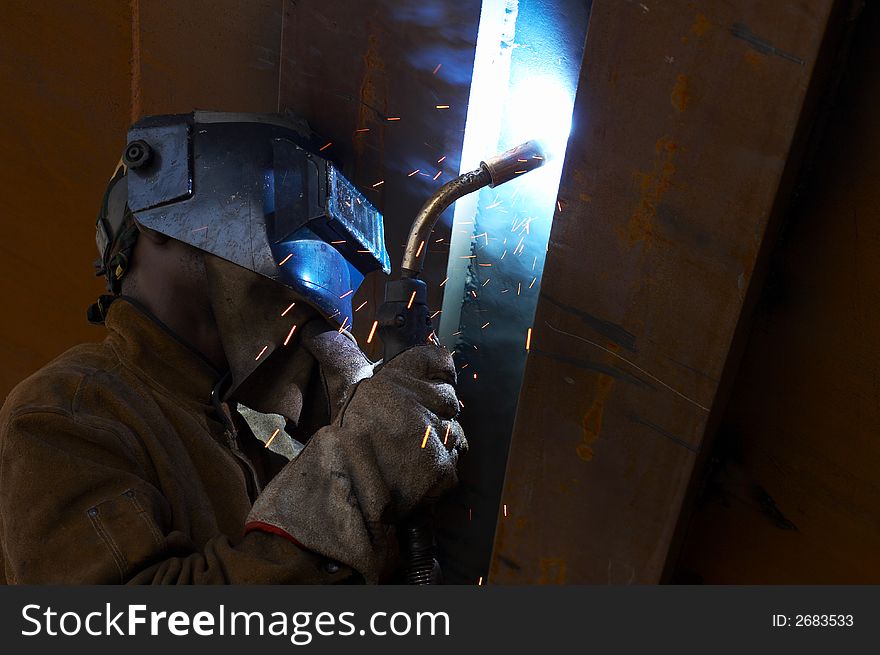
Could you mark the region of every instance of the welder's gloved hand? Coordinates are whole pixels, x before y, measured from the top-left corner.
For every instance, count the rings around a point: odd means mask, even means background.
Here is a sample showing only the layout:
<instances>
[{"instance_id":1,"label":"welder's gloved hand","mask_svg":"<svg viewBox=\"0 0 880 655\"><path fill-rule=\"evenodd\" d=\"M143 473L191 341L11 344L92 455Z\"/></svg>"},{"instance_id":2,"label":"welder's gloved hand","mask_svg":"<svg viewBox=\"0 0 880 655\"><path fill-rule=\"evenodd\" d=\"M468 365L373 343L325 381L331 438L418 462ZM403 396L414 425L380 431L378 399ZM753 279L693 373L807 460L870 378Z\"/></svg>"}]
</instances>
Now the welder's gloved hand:
<instances>
[{"instance_id":1,"label":"welder's gloved hand","mask_svg":"<svg viewBox=\"0 0 880 655\"><path fill-rule=\"evenodd\" d=\"M368 583L374 583L391 570L396 549L395 524L402 522L417 507L456 485L458 456L468 447L460 426L454 419L460 407L453 387L456 377L451 355L442 347L427 345L406 350L355 386L333 424L318 431L302 452L277 475L258 498L249 517L248 529L280 530L306 548L360 571ZM332 370L333 361L319 362Z\"/></svg>"},{"instance_id":2,"label":"welder's gloved hand","mask_svg":"<svg viewBox=\"0 0 880 655\"><path fill-rule=\"evenodd\" d=\"M375 364L368 359L350 334L332 329L321 328L317 320L303 328L302 345L319 364L319 372L324 392L328 400L330 421L334 421L353 388L354 384L372 375Z\"/></svg>"}]
</instances>

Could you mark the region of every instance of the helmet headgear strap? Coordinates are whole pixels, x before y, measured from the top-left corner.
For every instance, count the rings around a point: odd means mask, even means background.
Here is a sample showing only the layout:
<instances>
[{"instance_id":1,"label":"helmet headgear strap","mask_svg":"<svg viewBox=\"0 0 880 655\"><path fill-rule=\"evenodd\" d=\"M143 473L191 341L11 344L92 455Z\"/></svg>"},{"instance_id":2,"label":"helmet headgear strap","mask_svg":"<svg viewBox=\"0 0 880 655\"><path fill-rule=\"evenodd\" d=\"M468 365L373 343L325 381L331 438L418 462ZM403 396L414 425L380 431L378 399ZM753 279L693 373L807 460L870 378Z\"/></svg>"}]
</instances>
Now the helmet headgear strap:
<instances>
[{"instance_id":1,"label":"helmet headgear strap","mask_svg":"<svg viewBox=\"0 0 880 655\"><path fill-rule=\"evenodd\" d=\"M122 280L129 270L133 252L139 233L137 225L127 203L127 169L124 163L120 162L109 183L101 204L101 208L96 223L96 241L102 257L95 261L96 275L106 277L108 294L103 295L88 308L87 314L89 322L102 325L111 302L121 293Z\"/></svg>"}]
</instances>

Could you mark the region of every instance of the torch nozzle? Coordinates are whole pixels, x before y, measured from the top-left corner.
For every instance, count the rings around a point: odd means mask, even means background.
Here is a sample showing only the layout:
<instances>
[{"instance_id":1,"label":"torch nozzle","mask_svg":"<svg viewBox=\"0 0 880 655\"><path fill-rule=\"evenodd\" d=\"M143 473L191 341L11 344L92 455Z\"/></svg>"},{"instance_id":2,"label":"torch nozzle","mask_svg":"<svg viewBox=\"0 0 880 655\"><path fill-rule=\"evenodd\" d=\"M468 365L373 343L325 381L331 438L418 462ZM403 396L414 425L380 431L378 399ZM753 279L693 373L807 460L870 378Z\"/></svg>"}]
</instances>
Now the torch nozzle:
<instances>
[{"instance_id":1,"label":"torch nozzle","mask_svg":"<svg viewBox=\"0 0 880 655\"><path fill-rule=\"evenodd\" d=\"M537 141L528 141L480 163L489 173L492 180L489 186L494 188L543 165L546 159L543 149Z\"/></svg>"},{"instance_id":2,"label":"torch nozzle","mask_svg":"<svg viewBox=\"0 0 880 655\"><path fill-rule=\"evenodd\" d=\"M445 184L423 205L411 227L404 254L402 268L402 277L417 277L422 271L427 250L426 242L441 214L456 200L463 196L487 186L496 187L543 165L546 159L543 150L537 141L529 141L482 162L479 169L466 173Z\"/></svg>"}]
</instances>

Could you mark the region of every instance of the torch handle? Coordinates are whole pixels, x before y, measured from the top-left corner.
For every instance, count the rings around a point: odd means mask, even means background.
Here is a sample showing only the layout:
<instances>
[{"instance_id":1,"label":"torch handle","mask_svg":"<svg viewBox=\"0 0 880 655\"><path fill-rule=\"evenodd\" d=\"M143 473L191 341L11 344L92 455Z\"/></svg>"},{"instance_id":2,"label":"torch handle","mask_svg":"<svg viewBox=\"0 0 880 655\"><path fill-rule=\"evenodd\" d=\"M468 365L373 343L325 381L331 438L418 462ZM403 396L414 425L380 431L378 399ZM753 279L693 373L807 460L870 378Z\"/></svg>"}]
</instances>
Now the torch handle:
<instances>
[{"instance_id":1,"label":"torch handle","mask_svg":"<svg viewBox=\"0 0 880 655\"><path fill-rule=\"evenodd\" d=\"M425 246L440 215L457 199L487 186L495 187L544 164L544 154L537 142L530 141L482 162L478 169L465 173L445 184L427 200L419 212L410 229L402 264L402 279L386 283L385 301L377 313L377 325L384 348L384 362L386 363L408 348L429 342L433 331L427 305L427 286L418 277L423 268L427 250ZM434 541L429 507L411 517L401 531L401 549L405 564L405 577L409 584L440 584L440 569L433 556Z\"/></svg>"},{"instance_id":2,"label":"torch handle","mask_svg":"<svg viewBox=\"0 0 880 655\"><path fill-rule=\"evenodd\" d=\"M417 512L409 518L401 529L400 542L403 565L403 575L405 583L409 585L436 585L441 583L442 574L439 565L434 557L434 539L431 512L426 508Z\"/></svg>"},{"instance_id":3,"label":"torch handle","mask_svg":"<svg viewBox=\"0 0 880 655\"><path fill-rule=\"evenodd\" d=\"M383 363L386 363L408 348L427 343L433 331L427 308L427 287L423 281L413 277L405 278L387 283L385 301L377 313L378 331L384 347ZM407 584L420 585L439 584L440 578L439 566L434 558L434 541L430 511L426 508L416 512L399 530L401 553L403 560L404 577Z\"/></svg>"},{"instance_id":4,"label":"torch handle","mask_svg":"<svg viewBox=\"0 0 880 655\"><path fill-rule=\"evenodd\" d=\"M426 283L417 278L403 278L386 284L385 301L377 313L378 332L383 343L383 362L386 363L408 348L427 343L433 330L428 312Z\"/></svg>"}]
</instances>

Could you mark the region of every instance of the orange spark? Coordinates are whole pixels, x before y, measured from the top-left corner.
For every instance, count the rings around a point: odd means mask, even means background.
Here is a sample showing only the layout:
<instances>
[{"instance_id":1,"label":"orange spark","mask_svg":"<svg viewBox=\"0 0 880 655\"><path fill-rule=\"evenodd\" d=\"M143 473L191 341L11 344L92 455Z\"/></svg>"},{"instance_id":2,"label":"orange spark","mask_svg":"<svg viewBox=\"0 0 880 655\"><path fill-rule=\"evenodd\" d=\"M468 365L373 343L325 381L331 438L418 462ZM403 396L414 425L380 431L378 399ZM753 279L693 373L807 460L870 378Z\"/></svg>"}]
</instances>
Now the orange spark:
<instances>
[{"instance_id":1,"label":"orange spark","mask_svg":"<svg viewBox=\"0 0 880 655\"><path fill-rule=\"evenodd\" d=\"M292 302L282 313L281 315L282 317L286 315L296 304L296 302Z\"/></svg>"},{"instance_id":2,"label":"orange spark","mask_svg":"<svg viewBox=\"0 0 880 655\"><path fill-rule=\"evenodd\" d=\"M344 320L338 331L341 335L342 332L345 328L348 321L348 316L344 317Z\"/></svg>"},{"instance_id":3,"label":"orange spark","mask_svg":"<svg viewBox=\"0 0 880 655\"><path fill-rule=\"evenodd\" d=\"M328 148L332 145L332 142L329 142L323 146L320 149L319 147L319 152L324 150Z\"/></svg>"},{"instance_id":4,"label":"orange spark","mask_svg":"<svg viewBox=\"0 0 880 655\"><path fill-rule=\"evenodd\" d=\"M442 310L437 310L432 314L431 314L429 318L433 319L435 317L439 314L442 313Z\"/></svg>"},{"instance_id":5,"label":"orange spark","mask_svg":"<svg viewBox=\"0 0 880 655\"><path fill-rule=\"evenodd\" d=\"M442 157L437 160L437 162L438 164L443 162L447 157L448 156L444 155Z\"/></svg>"},{"instance_id":6,"label":"orange spark","mask_svg":"<svg viewBox=\"0 0 880 655\"><path fill-rule=\"evenodd\" d=\"M451 424L450 422L447 426L443 443L445 446L447 443L451 428Z\"/></svg>"},{"instance_id":7,"label":"orange spark","mask_svg":"<svg viewBox=\"0 0 880 655\"><path fill-rule=\"evenodd\" d=\"M485 324L481 326L481 329L484 329L490 325L490 322L486 322Z\"/></svg>"},{"instance_id":8,"label":"orange spark","mask_svg":"<svg viewBox=\"0 0 880 655\"><path fill-rule=\"evenodd\" d=\"M280 262L279 262L278 266L282 266L283 265L292 257L292 253L290 253Z\"/></svg>"},{"instance_id":9,"label":"orange spark","mask_svg":"<svg viewBox=\"0 0 880 655\"><path fill-rule=\"evenodd\" d=\"M417 258L419 257L422 251L425 244L425 240L422 240L417 250L416 257Z\"/></svg>"},{"instance_id":10,"label":"orange spark","mask_svg":"<svg viewBox=\"0 0 880 655\"><path fill-rule=\"evenodd\" d=\"M260 358L265 352L268 348L268 345L265 345L259 353L255 358L255 361L260 359Z\"/></svg>"},{"instance_id":11,"label":"orange spark","mask_svg":"<svg viewBox=\"0 0 880 655\"><path fill-rule=\"evenodd\" d=\"M416 295L416 291L413 291L411 296L407 305L407 309L411 309L412 306Z\"/></svg>"},{"instance_id":12,"label":"orange spark","mask_svg":"<svg viewBox=\"0 0 880 655\"><path fill-rule=\"evenodd\" d=\"M357 133L361 133L370 131L370 128L361 128L354 131Z\"/></svg>"},{"instance_id":13,"label":"orange spark","mask_svg":"<svg viewBox=\"0 0 880 655\"><path fill-rule=\"evenodd\" d=\"M535 277L534 277L528 288L531 289L534 284L535 283L537 278Z\"/></svg>"},{"instance_id":14,"label":"orange spark","mask_svg":"<svg viewBox=\"0 0 880 655\"><path fill-rule=\"evenodd\" d=\"M369 301L363 301L354 311L356 312L363 308L368 302Z\"/></svg>"},{"instance_id":15,"label":"orange spark","mask_svg":"<svg viewBox=\"0 0 880 655\"><path fill-rule=\"evenodd\" d=\"M409 173L407 177L411 177L415 175L420 172L420 169L415 169L415 170Z\"/></svg>"},{"instance_id":16,"label":"orange spark","mask_svg":"<svg viewBox=\"0 0 880 655\"><path fill-rule=\"evenodd\" d=\"M506 518L508 516L508 512L507 505L506 502L503 506L503 514Z\"/></svg>"},{"instance_id":17,"label":"orange spark","mask_svg":"<svg viewBox=\"0 0 880 655\"><path fill-rule=\"evenodd\" d=\"M527 330L527 334L525 348L527 352L530 350L530 346L532 335L532 329L530 326Z\"/></svg>"},{"instance_id":18,"label":"orange spark","mask_svg":"<svg viewBox=\"0 0 880 655\"><path fill-rule=\"evenodd\" d=\"M448 279L448 277L446 277L440 284L439 286L442 287L447 283Z\"/></svg>"},{"instance_id":19,"label":"orange spark","mask_svg":"<svg viewBox=\"0 0 880 655\"><path fill-rule=\"evenodd\" d=\"M449 109L451 107L448 105L436 105L436 109L441 110L445 109Z\"/></svg>"},{"instance_id":20,"label":"orange spark","mask_svg":"<svg viewBox=\"0 0 880 655\"><path fill-rule=\"evenodd\" d=\"M380 180L372 185L373 188L375 188L382 185L385 181L384 180Z\"/></svg>"},{"instance_id":21,"label":"orange spark","mask_svg":"<svg viewBox=\"0 0 880 655\"><path fill-rule=\"evenodd\" d=\"M375 333L378 323L378 321L374 321L368 337L367 339L367 343L370 344Z\"/></svg>"},{"instance_id":22,"label":"orange spark","mask_svg":"<svg viewBox=\"0 0 880 655\"><path fill-rule=\"evenodd\" d=\"M399 117L387 117L386 120L389 121L399 121L402 119Z\"/></svg>"},{"instance_id":23,"label":"orange spark","mask_svg":"<svg viewBox=\"0 0 880 655\"><path fill-rule=\"evenodd\" d=\"M482 586L483 580L483 576L480 576L478 582L478 586Z\"/></svg>"},{"instance_id":24,"label":"orange spark","mask_svg":"<svg viewBox=\"0 0 880 655\"><path fill-rule=\"evenodd\" d=\"M333 245L345 244L346 242L346 240L337 240L335 241L334 241L329 242Z\"/></svg>"},{"instance_id":25,"label":"orange spark","mask_svg":"<svg viewBox=\"0 0 880 655\"><path fill-rule=\"evenodd\" d=\"M442 175L442 171L438 171L433 177L432 179L435 181Z\"/></svg>"},{"instance_id":26,"label":"orange spark","mask_svg":"<svg viewBox=\"0 0 880 655\"><path fill-rule=\"evenodd\" d=\"M350 290L339 297L341 299L343 299L355 292L354 291L352 288L351 290Z\"/></svg>"},{"instance_id":27,"label":"orange spark","mask_svg":"<svg viewBox=\"0 0 880 655\"><path fill-rule=\"evenodd\" d=\"M284 346L287 346L295 331L297 326L293 325L283 343Z\"/></svg>"},{"instance_id":28,"label":"orange spark","mask_svg":"<svg viewBox=\"0 0 880 655\"><path fill-rule=\"evenodd\" d=\"M431 427L429 423L426 427L425 433L421 444L421 448L423 449L426 447L427 441L430 435L430 431Z\"/></svg>"},{"instance_id":29,"label":"orange spark","mask_svg":"<svg viewBox=\"0 0 880 655\"><path fill-rule=\"evenodd\" d=\"M263 447L268 448L277 435L280 433L280 428L279 428L275 430L271 436L267 441Z\"/></svg>"}]
</instances>

